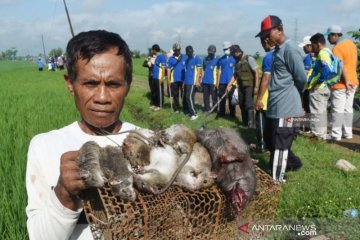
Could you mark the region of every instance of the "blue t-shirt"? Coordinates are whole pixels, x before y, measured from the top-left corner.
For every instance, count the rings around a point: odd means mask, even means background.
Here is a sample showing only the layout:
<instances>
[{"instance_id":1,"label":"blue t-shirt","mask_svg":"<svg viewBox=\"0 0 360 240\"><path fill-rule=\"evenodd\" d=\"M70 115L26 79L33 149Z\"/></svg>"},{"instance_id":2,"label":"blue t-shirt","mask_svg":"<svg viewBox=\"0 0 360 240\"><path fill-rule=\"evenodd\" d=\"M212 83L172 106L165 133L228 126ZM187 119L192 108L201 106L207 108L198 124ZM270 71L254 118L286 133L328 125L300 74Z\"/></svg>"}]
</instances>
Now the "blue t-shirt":
<instances>
[{"instance_id":1,"label":"blue t-shirt","mask_svg":"<svg viewBox=\"0 0 360 240\"><path fill-rule=\"evenodd\" d=\"M263 59L262 68L262 72L265 73L265 72L267 73L271 73L272 67L272 63L274 48L272 49L268 52L266 54Z\"/></svg>"},{"instance_id":2,"label":"blue t-shirt","mask_svg":"<svg viewBox=\"0 0 360 240\"><path fill-rule=\"evenodd\" d=\"M310 71L310 70L312 67L312 59L311 54L307 54L305 58L304 59L304 66L306 71Z\"/></svg>"},{"instance_id":3,"label":"blue t-shirt","mask_svg":"<svg viewBox=\"0 0 360 240\"><path fill-rule=\"evenodd\" d=\"M221 69L220 79L219 80L219 84L228 84L232 78L234 73L234 69L236 62L233 56L227 56L225 55L221 57L218 62L218 68Z\"/></svg>"},{"instance_id":4,"label":"blue t-shirt","mask_svg":"<svg viewBox=\"0 0 360 240\"><path fill-rule=\"evenodd\" d=\"M168 68L171 74L171 82L183 82L185 77L185 65L187 57L186 55L180 55L177 57L174 55L168 59Z\"/></svg>"},{"instance_id":5,"label":"blue t-shirt","mask_svg":"<svg viewBox=\"0 0 360 240\"><path fill-rule=\"evenodd\" d=\"M163 74L164 69L166 66L166 59L164 55L160 53L155 59L154 65L152 71L152 75L153 79L155 79L159 80L160 78Z\"/></svg>"},{"instance_id":6,"label":"blue t-shirt","mask_svg":"<svg viewBox=\"0 0 360 240\"><path fill-rule=\"evenodd\" d=\"M195 77L198 74L196 74L201 67L201 61L200 57L195 55L196 56L194 56L190 58L188 57L186 60L186 66L185 79L184 84L187 85L194 85L196 84Z\"/></svg>"},{"instance_id":7,"label":"blue t-shirt","mask_svg":"<svg viewBox=\"0 0 360 240\"><path fill-rule=\"evenodd\" d=\"M217 82L217 69L218 59L215 55L213 58L207 57L204 58L203 61L204 76L203 77L202 83L207 84L216 84Z\"/></svg>"},{"instance_id":8,"label":"blue t-shirt","mask_svg":"<svg viewBox=\"0 0 360 240\"><path fill-rule=\"evenodd\" d=\"M44 65L42 61L40 60L38 60L37 63L38 68L43 68Z\"/></svg>"}]
</instances>

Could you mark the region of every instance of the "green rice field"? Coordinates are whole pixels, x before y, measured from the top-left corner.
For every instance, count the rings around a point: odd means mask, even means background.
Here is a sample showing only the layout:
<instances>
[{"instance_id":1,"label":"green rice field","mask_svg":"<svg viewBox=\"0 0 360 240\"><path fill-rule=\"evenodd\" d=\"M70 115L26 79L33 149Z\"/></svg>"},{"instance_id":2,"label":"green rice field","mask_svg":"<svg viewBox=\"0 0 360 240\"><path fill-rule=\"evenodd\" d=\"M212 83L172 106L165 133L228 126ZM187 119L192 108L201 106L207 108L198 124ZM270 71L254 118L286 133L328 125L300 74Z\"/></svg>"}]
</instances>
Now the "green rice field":
<instances>
[{"instance_id":1,"label":"green rice field","mask_svg":"<svg viewBox=\"0 0 360 240\"><path fill-rule=\"evenodd\" d=\"M26 218L25 209L27 202L25 186L26 155L29 142L34 135L67 125L80 118L71 97L67 92L63 78L64 72L38 71L35 63L18 61L0 61L0 94L1 98L0 107L0 180L1 184L0 207L0 239L27 239ZM289 218L297 220L315 219L317 233L332 237L329 239L360 239L360 226L358 222L348 223L348 219L342 215L344 210L354 208L360 209L360 154L359 149L351 150L332 144L308 139L300 136L296 140L293 145L293 151L302 159L304 166L299 171L287 173L287 182L282 185L282 192L280 202L277 209L277 215L279 219ZM200 128L204 122L204 114L200 111L200 118L195 121L189 121L187 115L171 113L169 106L169 100L166 99L165 109L155 113L149 107L147 77L147 70L141 66L142 60L137 58L134 62L134 81L121 115L122 119L143 127L155 129L165 128L175 123L183 123L193 128ZM239 120L223 119L215 120L215 116L211 115L207 119L207 127L217 127L222 126L233 127L240 131L248 143L256 143L255 130L241 128ZM339 159L346 159L357 167L358 171L350 173L345 173L334 168L334 162ZM253 152L252 157L259 160L258 165L268 172L268 153L262 154ZM280 234L268 239L294 239L292 235ZM200 102L197 108L201 108Z\"/></svg>"}]
</instances>

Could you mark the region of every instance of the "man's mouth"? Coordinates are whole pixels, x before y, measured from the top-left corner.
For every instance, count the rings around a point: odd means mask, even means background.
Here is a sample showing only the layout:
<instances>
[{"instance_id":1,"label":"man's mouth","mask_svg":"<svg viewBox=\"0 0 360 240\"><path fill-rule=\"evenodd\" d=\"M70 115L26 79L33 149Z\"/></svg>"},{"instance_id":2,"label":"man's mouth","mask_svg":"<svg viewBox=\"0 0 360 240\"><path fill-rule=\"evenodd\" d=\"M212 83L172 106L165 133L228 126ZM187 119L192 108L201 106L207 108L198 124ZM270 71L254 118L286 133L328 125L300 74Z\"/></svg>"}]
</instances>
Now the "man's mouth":
<instances>
[{"instance_id":1,"label":"man's mouth","mask_svg":"<svg viewBox=\"0 0 360 240\"><path fill-rule=\"evenodd\" d=\"M113 114L114 111L110 110L94 109L91 109L91 110L95 115L102 116L106 116L110 114Z\"/></svg>"}]
</instances>

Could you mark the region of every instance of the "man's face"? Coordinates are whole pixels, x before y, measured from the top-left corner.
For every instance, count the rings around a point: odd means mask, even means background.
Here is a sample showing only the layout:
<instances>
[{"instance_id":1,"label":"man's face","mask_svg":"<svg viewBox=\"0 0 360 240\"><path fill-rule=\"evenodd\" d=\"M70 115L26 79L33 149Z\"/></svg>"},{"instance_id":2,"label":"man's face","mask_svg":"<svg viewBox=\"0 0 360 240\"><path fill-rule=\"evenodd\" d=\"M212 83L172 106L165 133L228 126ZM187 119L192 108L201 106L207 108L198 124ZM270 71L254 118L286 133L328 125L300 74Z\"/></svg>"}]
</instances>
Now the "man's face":
<instances>
[{"instance_id":1,"label":"man's face","mask_svg":"<svg viewBox=\"0 0 360 240\"><path fill-rule=\"evenodd\" d=\"M191 58L193 55L193 51L188 51L187 50L186 55Z\"/></svg>"},{"instance_id":2,"label":"man's face","mask_svg":"<svg viewBox=\"0 0 360 240\"><path fill-rule=\"evenodd\" d=\"M312 48L312 51L316 54L318 54L320 50L320 46L321 45L314 43L311 44Z\"/></svg>"},{"instance_id":3,"label":"man's face","mask_svg":"<svg viewBox=\"0 0 360 240\"><path fill-rule=\"evenodd\" d=\"M241 59L242 57L242 52L238 51L234 52L234 57L238 59Z\"/></svg>"},{"instance_id":4,"label":"man's face","mask_svg":"<svg viewBox=\"0 0 360 240\"><path fill-rule=\"evenodd\" d=\"M263 49L267 52L270 50L273 45L273 44L270 39L269 36L270 35L263 37L260 38Z\"/></svg>"},{"instance_id":5,"label":"man's face","mask_svg":"<svg viewBox=\"0 0 360 240\"><path fill-rule=\"evenodd\" d=\"M339 36L337 34L331 33L328 35L328 41L332 44L336 44L336 43L339 38Z\"/></svg>"},{"instance_id":6,"label":"man's face","mask_svg":"<svg viewBox=\"0 0 360 240\"><path fill-rule=\"evenodd\" d=\"M125 79L125 61L123 57L116 55L117 51L117 48L113 48L108 51L100 54L96 54L89 62L83 59L79 59L76 66L77 74L77 78L72 84L69 78L65 76L68 88L70 92L74 97L76 106L81 115L83 121L94 127L101 128L109 127L118 122L119 116L124 103L124 100L128 92L130 86Z\"/></svg>"},{"instance_id":7,"label":"man's face","mask_svg":"<svg viewBox=\"0 0 360 240\"><path fill-rule=\"evenodd\" d=\"M264 36L267 37L271 40L274 44L280 44L282 39L282 34L281 34L282 32L279 28L275 27L276 28L272 28L269 33L268 36Z\"/></svg>"},{"instance_id":8,"label":"man's face","mask_svg":"<svg viewBox=\"0 0 360 240\"><path fill-rule=\"evenodd\" d=\"M308 44L303 47L305 53L307 54L313 52L312 45L310 44Z\"/></svg>"},{"instance_id":9,"label":"man's face","mask_svg":"<svg viewBox=\"0 0 360 240\"><path fill-rule=\"evenodd\" d=\"M177 50L172 50L174 51L174 55L177 56L179 56L181 52L181 50L179 49L175 49Z\"/></svg>"}]
</instances>

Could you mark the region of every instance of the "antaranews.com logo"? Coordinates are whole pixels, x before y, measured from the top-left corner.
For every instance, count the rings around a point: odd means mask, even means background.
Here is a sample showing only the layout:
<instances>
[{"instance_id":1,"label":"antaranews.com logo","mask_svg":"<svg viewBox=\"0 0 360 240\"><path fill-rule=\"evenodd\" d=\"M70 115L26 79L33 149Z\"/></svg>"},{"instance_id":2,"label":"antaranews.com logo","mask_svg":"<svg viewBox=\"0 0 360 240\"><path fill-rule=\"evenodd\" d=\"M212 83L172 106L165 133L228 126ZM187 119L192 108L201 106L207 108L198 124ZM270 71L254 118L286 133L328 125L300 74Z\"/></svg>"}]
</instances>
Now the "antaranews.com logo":
<instances>
[{"instance_id":1,"label":"antaranews.com logo","mask_svg":"<svg viewBox=\"0 0 360 240\"><path fill-rule=\"evenodd\" d=\"M258 233L271 232L293 232L297 234L295 235L302 236L316 236L317 234L317 230L315 225L313 224L308 225L296 224L273 225L267 224L251 224L251 222L248 222L239 226L238 225L238 230L242 233L251 236L256 236L260 234Z\"/></svg>"}]
</instances>

